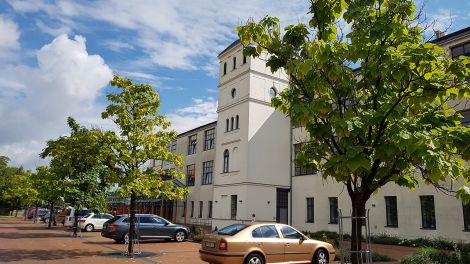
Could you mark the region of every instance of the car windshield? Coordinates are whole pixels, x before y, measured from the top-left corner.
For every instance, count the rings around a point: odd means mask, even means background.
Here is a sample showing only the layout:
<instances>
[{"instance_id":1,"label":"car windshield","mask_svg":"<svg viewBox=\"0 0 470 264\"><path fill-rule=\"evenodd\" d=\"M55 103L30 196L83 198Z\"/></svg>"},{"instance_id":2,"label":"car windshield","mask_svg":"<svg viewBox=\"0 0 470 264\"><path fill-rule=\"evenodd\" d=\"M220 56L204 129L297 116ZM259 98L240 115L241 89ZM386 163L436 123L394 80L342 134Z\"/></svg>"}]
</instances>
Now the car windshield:
<instances>
[{"instance_id":1,"label":"car windshield","mask_svg":"<svg viewBox=\"0 0 470 264\"><path fill-rule=\"evenodd\" d=\"M83 217L83 218L87 218L91 216L91 213L89 213L84 216Z\"/></svg>"},{"instance_id":2,"label":"car windshield","mask_svg":"<svg viewBox=\"0 0 470 264\"><path fill-rule=\"evenodd\" d=\"M113 223L117 221L117 220L121 218L121 216L114 216L113 218L105 222L108 223Z\"/></svg>"},{"instance_id":3,"label":"car windshield","mask_svg":"<svg viewBox=\"0 0 470 264\"><path fill-rule=\"evenodd\" d=\"M236 234L247 227L249 225L243 224L235 224L228 226L221 229L217 231L217 234L222 235L228 235L232 236Z\"/></svg>"}]
</instances>

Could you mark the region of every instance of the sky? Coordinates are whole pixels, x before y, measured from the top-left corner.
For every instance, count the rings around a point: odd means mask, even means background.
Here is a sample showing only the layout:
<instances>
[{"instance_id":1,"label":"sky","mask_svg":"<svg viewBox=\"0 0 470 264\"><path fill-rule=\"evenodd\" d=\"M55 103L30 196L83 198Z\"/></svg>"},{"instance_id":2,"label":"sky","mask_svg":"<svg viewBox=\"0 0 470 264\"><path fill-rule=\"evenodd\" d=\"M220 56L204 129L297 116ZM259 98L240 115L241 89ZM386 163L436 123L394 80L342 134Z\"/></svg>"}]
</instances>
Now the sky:
<instances>
[{"instance_id":1,"label":"sky","mask_svg":"<svg viewBox=\"0 0 470 264\"><path fill-rule=\"evenodd\" d=\"M10 166L20 166L33 170L37 166L47 164L47 160L41 160L38 155L45 146L47 141L69 133L66 120L71 115L82 125L112 130L112 124L100 117L107 104L106 96L111 90L108 84L114 74L119 74L140 83L149 83L159 92L162 103L160 113L167 115L175 130L181 132L217 120L217 89L219 70L217 55L237 38L235 27L252 18L256 21L268 14L279 18L282 26L308 21L308 0L275 1L269 0L212 1L208 0L98 0L94 1L0 0L0 155L7 156L11 159ZM445 30L449 33L470 26L470 0L421 0L416 4L423 9L428 21L435 22L426 34L432 34L432 30Z\"/></svg>"}]
</instances>

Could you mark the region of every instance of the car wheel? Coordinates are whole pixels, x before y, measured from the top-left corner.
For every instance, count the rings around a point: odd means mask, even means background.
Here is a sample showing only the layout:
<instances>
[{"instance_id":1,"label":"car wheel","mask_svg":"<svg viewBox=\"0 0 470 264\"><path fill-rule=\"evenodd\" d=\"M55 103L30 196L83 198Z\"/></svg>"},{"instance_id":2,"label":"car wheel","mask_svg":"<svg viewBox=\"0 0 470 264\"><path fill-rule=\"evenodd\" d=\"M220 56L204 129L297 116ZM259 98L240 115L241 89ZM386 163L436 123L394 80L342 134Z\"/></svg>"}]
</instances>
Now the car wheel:
<instances>
[{"instance_id":1,"label":"car wheel","mask_svg":"<svg viewBox=\"0 0 470 264\"><path fill-rule=\"evenodd\" d=\"M94 230L94 226L91 224L89 224L85 226L85 231L90 232L92 232Z\"/></svg>"},{"instance_id":2,"label":"car wheel","mask_svg":"<svg viewBox=\"0 0 470 264\"><path fill-rule=\"evenodd\" d=\"M260 254L256 253L252 253L246 258L245 263L246 264L264 264L264 259Z\"/></svg>"},{"instance_id":3,"label":"car wheel","mask_svg":"<svg viewBox=\"0 0 470 264\"><path fill-rule=\"evenodd\" d=\"M185 241L186 237L186 233L182 230L178 230L175 234L174 239L176 240L174 241L181 242Z\"/></svg>"},{"instance_id":4,"label":"car wheel","mask_svg":"<svg viewBox=\"0 0 470 264\"><path fill-rule=\"evenodd\" d=\"M319 249L315 252L314 257L312 263L317 264L327 264L328 262L328 254L325 249Z\"/></svg>"}]
</instances>

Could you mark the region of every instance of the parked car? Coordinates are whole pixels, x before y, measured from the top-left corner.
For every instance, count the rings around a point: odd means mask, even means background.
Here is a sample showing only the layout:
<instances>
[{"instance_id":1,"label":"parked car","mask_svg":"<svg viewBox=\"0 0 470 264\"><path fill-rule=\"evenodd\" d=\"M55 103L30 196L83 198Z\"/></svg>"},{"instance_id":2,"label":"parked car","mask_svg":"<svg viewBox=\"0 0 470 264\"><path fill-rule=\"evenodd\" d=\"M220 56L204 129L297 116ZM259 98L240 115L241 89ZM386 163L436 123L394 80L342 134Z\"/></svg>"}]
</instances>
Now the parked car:
<instances>
[{"instance_id":1,"label":"parked car","mask_svg":"<svg viewBox=\"0 0 470 264\"><path fill-rule=\"evenodd\" d=\"M90 213L80 218L79 223L80 228L85 231L90 232L96 230L100 230L103 228L103 224L114 217L110 214L102 213L98 214L92 213Z\"/></svg>"},{"instance_id":2,"label":"parked car","mask_svg":"<svg viewBox=\"0 0 470 264\"><path fill-rule=\"evenodd\" d=\"M64 219L64 226L67 227L73 227L75 222L75 217L76 209L72 207L73 208L67 209L68 216L67 214ZM78 212L78 219L79 219L91 212L89 210L85 208Z\"/></svg>"},{"instance_id":3,"label":"parked car","mask_svg":"<svg viewBox=\"0 0 470 264\"><path fill-rule=\"evenodd\" d=\"M68 207L60 209L58 209L55 215L55 222L57 223L61 223L63 226L65 223L65 218L70 214L72 207L68 206Z\"/></svg>"},{"instance_id":4,"label":"parked car","mask_svg":"<svg viewBox=\"0 0 470 264\"><path fill-rule=\"evenodd\" d=\"M331 244L309 238L294 228L288 225L272 223L266 223L264 224L236 224L228 226L205 236L201 244L200 257L203 261L216 264L245 263L257 263L257 264L289 262L296 263L304 263L325 264L333 261L335 257L335 251Z\"/></svg>"},{"instance_id":5,"label":"parked car","mask_svg":"<svg viewBox=\"0 0 470 264\"><path fill-rule=\"evenodd\" d=\"M174 239L175 241L180 242L185 241L188 237L190 230L188 227L172 223L165 219L156 215L146 214L136 214L137 235L139 240L163 239L168 240ZM113 239L117 242L121 243L128 239L129 221L128 215L119 215L104 223L101 236Z\"/></svg>"}]
</instances>

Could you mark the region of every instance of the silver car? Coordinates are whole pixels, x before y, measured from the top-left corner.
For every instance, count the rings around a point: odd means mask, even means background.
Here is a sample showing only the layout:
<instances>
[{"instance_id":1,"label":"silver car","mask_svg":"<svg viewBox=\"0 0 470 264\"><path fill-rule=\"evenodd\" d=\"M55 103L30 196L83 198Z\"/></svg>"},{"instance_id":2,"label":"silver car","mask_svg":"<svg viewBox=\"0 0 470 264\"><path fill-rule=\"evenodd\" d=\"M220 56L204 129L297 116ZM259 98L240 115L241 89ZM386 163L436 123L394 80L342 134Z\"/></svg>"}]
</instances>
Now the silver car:
<instances>
[{"instance_id":1,"label":"silver car","mask_svg":"<svg viewBox=\"0 0 470 264\"><path fill-rule=\"evenodd\" d=\"M136 220L137 236L139 240L163 239L168 240L174 239L175 241L180 242L184 241L188 238L190 231L188 227L172 223L160 216L148 214L136 214ZM101 233L102 236L113 239L117 242L122 243L128 239L129 225L129 219L128 215L118 215L104 223Z\"/></svg>"}]
</instances>

